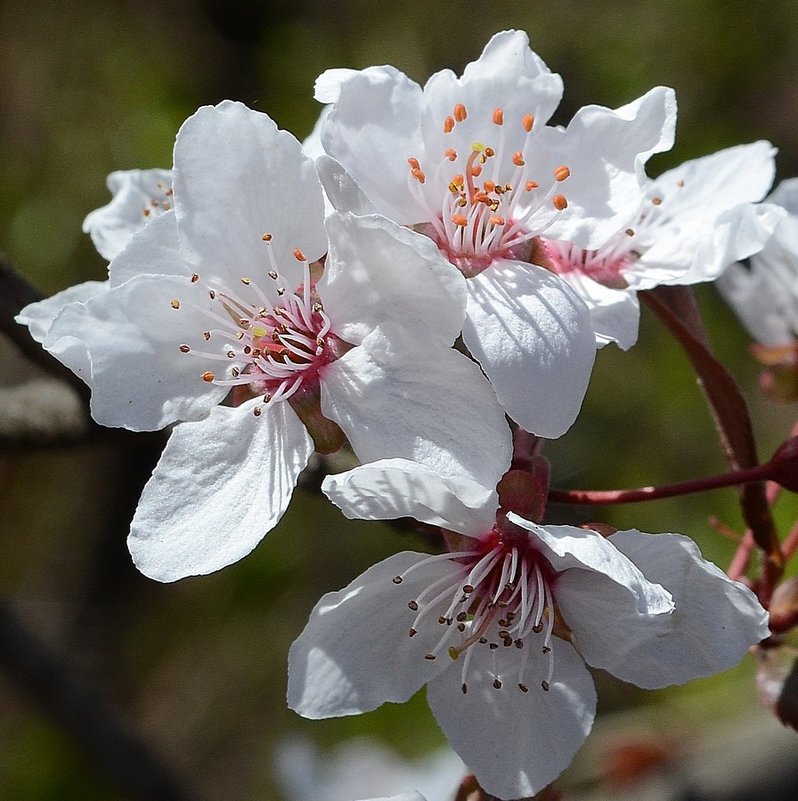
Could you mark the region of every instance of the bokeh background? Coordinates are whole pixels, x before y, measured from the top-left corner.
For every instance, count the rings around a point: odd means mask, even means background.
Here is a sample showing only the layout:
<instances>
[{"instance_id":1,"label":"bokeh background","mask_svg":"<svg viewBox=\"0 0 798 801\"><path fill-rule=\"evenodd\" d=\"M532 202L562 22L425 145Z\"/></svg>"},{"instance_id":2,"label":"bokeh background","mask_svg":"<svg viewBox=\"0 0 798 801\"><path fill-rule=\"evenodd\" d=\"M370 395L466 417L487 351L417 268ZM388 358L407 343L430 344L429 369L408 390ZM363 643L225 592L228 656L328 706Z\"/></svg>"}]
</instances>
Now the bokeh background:
<instances>
[{"instance_id":1,"label":"bokeh background","mask_svg":"<svg viewBox=\"0 0 798 801\"><path fill-rule=\"evenodd\" d=\"M675 87L680 107L676 147L651 161L651 174L725 146L766 138L777 144L779 178L798 175L798 10L793 0L758 3L717 0L458 2L343 0L172 0L166 3L83 0L73 3L0 1L0 249L45 295L90 278L103 279L106 266L80 228L86 213L108 201L104 177L113 169L169 165L177 127L200 105L233 97L267 113L301 139L310 132L319 110L312 98L313 79L327 67L392 63L420 82L444 66L461 71L498 29L527 29L535 49L564 78L567 92L554 121L565 123L583 104L623 105L658 83ZM422 697L351 720L307 722L285 709L286 652L322 592L340 588L374 561L404 548L426 548L423 539L379 525L348 522L313 492L299 491L281 525L246 560L212 576L161 586L137 574L125 549L126 526L163 442L161 435L116 435L60 445L0 443L0 597L69 675L105 701L99 716L135 734L189 799L291 800L275 756L299 741L315 769L329 762L334 744L368 733L410 760L444 744ZM656 319L644 312L639 346L624 355L612 347L602 350L582 417L567 436L548 447L555 485L611 488L680 480L726 469L713 428L685 360ZM752 741L765 742L765 772L774 773L787 755L798 756L798 739L782 741L779 724L756 710L751 659L736 671L675 690L647 694L598 675L602 713L595 737L562 781L574 797L606 792L640 798L640 785L616 785L647 764L671 771L662 791L671 798L698 782L696 764L731 777L726 738L740 740L745 761L754 759ZM0 798L42 801L167 798L132 794L76 732L75 724L57 720L36 685L0 669ZM733 490L636 506L572 512L569 519L692 534L709 557L726 567L734 546L707 524L709 514L742 528ZM796 406L776 406L760 397L745 334L709 286L698 292L715 345L751 401L762 454L767 455L786 435L796 418ZM80 410L70 393L49 384L3 342L0 351L0 418L5 434L26 423L14 404L44 419L56 409L80 429ZM797 503L787 498L777 508L782 533L798 515Z\"/></svg>"}]
</instances>

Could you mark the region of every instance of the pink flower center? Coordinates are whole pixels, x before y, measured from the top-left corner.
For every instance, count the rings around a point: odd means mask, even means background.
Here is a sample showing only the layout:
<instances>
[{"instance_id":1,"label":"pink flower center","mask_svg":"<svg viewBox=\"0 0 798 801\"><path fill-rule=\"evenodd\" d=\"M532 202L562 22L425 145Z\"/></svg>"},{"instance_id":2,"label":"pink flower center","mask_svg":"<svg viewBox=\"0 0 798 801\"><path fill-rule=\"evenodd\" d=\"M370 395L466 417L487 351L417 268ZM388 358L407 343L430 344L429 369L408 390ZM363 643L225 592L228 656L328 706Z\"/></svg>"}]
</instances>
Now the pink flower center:
<instances>
[{"instance_id":1,"label":"pink flower center","mask_svg":"<svg viewBox=\"0 0 798 801\"><path fill-rule=\"evenodd\" d=\"M348 344L331 332L330 321L311 282L310 266L302 252L295 249L294 255L304 268L304 281L294 292L281 285L281 278L269 247L271 268L266 275L272 285L267 293L254 277L240 277L242 288L235 291L208 281L202 282L213 304L194 308L214 325L202 332L202 339L210 345L208 350L182 344L178 347L182 353L225 362L223 378L211 369L201 374L201 379L212 384L231 387L246 386L252 393L263 396L264 403L286 400L316 381L321 368L337 358L348 349ZM182 308L179 299L170 302L174 309ZM203 280L196 274L190 278L194 285ZM267 244L271 242L271 234L265 234L263 238ZM255 407L255 415L261 415L261 407Z\"/></svg>"},{"instance_id":2,"label":"pink flower center","mask_svg":"<svg viewBox=\"0 0 798 801\"><path fill-rule=\"evenodd\" d=\"M597 250L585 250L568 242L542 239L549 266L555 273L563 275L577 273L585 276L607 287L618 289L626 288L627 284L623 274L636 260L637 256L631 247L631 242L626 242L620 238L615 238L606 246ZM632 239L634 232L629 228L628 238Z\"/></svg>"},{"instance_id":3,"label":"pink flower center","mask_svg":"<svg viewBox=\"0 0 798 801\"><path fill-rule=\"evenodd\" d=\"M569 167L562 165L554 171L553 180L532 175L527 162L535 119L529 114L514 122L524 132L520 148L514 149L508 145L503 109L493 110L491 135L484 141L472 142L466 154L449 147L427 175L417 157L408 158L410 169L408 179L410 192L421 207L431 229L429 233L452 263L467 277L472 277L486 268L496 258L524 258L527 243L545 230L568 205L566 197L556 190L570 175ZM443 124L444 134L451 134L468 116L465 106L458 103ZM496 140L487 145L488 138Z\"/></svg>"},{"instance_id":4,"label":"pink flower center","mask_svg":"<svg viewBox=\"0 0 798 801\"><path fill-rule=\"evenodd\" d=\"M495 689L501 689L506 681L513 680L523 693L530 691L524 676L531 648L539 648L548 659L547 676L541 683L542 690L548 691L553 673L552 639L555 619L552 586L555 575L550 565L532 545L529 537L505 536L494 529L484 540L476 542L473 550L436 555L421 561L393 579L394 584L401 585L407 575L422 566L441 560L449 560L452 569L407 602L409 609L416 613L408 634L413 638L423 627L436 626L440 628L440 638L434 648L423 657L432 661L444 652L455 661L462 658L461 687L464 694L468 691L468 669L476 649L486 649L491 655ZM513 648L523 651L520 661L504 659L504 650Z\"/></svg>"}]
</instances>

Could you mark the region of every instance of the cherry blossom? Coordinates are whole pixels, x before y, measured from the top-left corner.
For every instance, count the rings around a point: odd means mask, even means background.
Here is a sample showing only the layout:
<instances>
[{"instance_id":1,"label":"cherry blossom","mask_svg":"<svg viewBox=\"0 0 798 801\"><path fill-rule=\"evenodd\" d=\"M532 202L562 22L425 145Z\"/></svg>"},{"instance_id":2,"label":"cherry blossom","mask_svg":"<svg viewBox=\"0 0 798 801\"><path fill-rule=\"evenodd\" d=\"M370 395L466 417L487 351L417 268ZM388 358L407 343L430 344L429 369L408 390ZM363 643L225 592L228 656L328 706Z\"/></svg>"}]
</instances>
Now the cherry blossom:
<instances>
[{"instance_id":1,"label":"cherry blossom","mask_svg":"<svg viewBox=\"0 0 798 801\"><path fill-rule=\"evenodd\" d=\"M560 774L590 731L595 713L596 693L585 662L647 689L676 684L733 667L750 646L768 636L767 615L752 592L703 559L693 541L678 534L649 535L636 530L620 531L608 537L582 528L536 524L511 511L503 494L464 477L440 477L424 466L393 458L325 479L323 489L349 518L386 519L408 516L443 529L449 551L434 556L405 551L376 564L342 590L322 597L289 655L288 705L307 718L360 714L389 701L404 702L426 683L429 706L450 742L487 792L505 799L532 796Z\"/></svg>"},{"instance_id":2,"label":"cherry blossom","mask_svg":"<svg viewBox=\"0 0 798 801\"><path fill-rule=\"evenodd\" d=\"M543 233L588 247L600 247L638 207L643 166L650 154L671 147L676 107L672 91L661 87L617 110L591 105L580 110L565 129L546 124L561 99L562 82L529 47L527 35L517 30L494 35L478 60L468 65L460 79L449 70L434 74L423 89L393 67L327 71L317 80L316 99L332 105L320 128L323 147L351 176L348 184L330 159L318 159L319 171L333 205L361 208L364 202L403 225L413 226L430 236L467 280L468 312L462 333L466 346L486 372L503 407L524 428L545 437L562 435L574 421L586 390L596 351L588 307L567 284L542 266L536 239Z\"/></svg>"},{"instance_id":3,"label":"cherry blossom","mask_svg":"<svg viewBox=\"0 0 798 801\"><path fill-rule=\"evenodd\" d=\"M466 299L460 276L427 238L380 217L336 213L324 220L322 191L311 160L302 155L299 143L265 115L229 101L201 109L180 128L175 145L173 207L140 229L112 262L108 281L87 297L73 292L26 309L21 315L46 348L86 381L92 390L91 413L100 424L150 431L178 422L138 505L128 542L136 564L147 575L165 581L212 571L243 557L277 523L314 448L328 452L340 448L345 436L363 462L391 455L417 459L447 473L461 471L494 485L510 461L510 435L505 418L478 366L451 347L462 326Z\"/></svg>"},{"instance_id":4,"label":"cherry blossom","mask_svg":"<svg viewBox=\"0 0 798 801\"><path fill-rule=\"evenodd\" d=\"M784 209L788 216L779 223L773 235L761 251L751 256L749 265L733 264L717 281L718 288L736 312L753 338L765 346L786 347L794 357L794 344L798 334L798 177L785 181L767 198L768 202Z\"/></svg>"},{"instance_id":5,"label":"cherry blossom","mask_svg":"<svg viewBox=\"0 0 798 801\"><path fill-rule=\"evenodd\" d=\"M687 285L716 279L730 263L760 251L783 216L783 211L774 203L756 205L770 188L775 170L775 149L767 141L729 148L683 164L648 182L645 197L635 215L602 247L592 250L583 249L570 242L546 238L543 243L549 267L573 287L589 306L598 345L613 341L624 349L631 347L637 339L639 312L637 292L661 285Z\"/></svg>"}]
</instances>

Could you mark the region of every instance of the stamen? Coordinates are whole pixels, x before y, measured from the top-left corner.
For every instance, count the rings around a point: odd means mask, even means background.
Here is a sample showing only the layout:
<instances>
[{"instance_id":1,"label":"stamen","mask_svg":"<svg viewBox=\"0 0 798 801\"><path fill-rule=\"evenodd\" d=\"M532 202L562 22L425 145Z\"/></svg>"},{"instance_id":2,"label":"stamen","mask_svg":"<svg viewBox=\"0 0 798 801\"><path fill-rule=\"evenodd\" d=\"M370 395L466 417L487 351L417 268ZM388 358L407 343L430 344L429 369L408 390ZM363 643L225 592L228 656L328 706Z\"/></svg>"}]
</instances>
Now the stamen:
<instances>
[{"instance_id":1,"label":"stamen","mask_svg":"<svg viewBox=\"0 0 798 801\"><path fill-rule=\"evenodd\" d=\"M567 198L561 194L555 194L552 199L552 203L558 211L562 211L567 208L568 204Z\"/></svg>"},{"instance_id":2,"label":"stamen","mask_svg":"<svg viewBox=\"0 0 798 801\"><path fill-rule=\"evenodd\" d=\"M566 165L562 165L554 171L554 176L556 181L559 182L565 181L570 175L570 169Z\"/></svg>"},{"instance_id":3,"label":"stamen","mask_svg":"<svg viewBox=\"0 0 798 801\"><path fill-rule=\"evenodd\" d=\"M459 103L454 106L453 113L454 119L458 122L463 122L467 117L467 111L466 107L463 103Z\"/></svg>"},{"instance_id":4,"label":"stamen","mask_svg":"<svg viewBox=\"0 0 798 801\"><path fill-rule=\"evenodd\" d=\"M493 112L493 123L498 126L502 126L504 121L503 110L500 108L496 108Z\"/></svg>"}]
</instances>

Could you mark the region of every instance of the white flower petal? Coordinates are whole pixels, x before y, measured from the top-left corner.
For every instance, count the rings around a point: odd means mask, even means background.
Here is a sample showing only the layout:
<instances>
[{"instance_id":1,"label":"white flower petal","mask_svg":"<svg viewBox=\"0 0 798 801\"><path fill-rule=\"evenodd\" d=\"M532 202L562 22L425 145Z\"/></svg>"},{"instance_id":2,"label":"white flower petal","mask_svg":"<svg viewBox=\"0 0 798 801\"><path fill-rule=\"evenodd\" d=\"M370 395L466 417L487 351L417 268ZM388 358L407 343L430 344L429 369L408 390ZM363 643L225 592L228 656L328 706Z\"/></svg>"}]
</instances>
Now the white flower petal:
<instances>
[{"instance_id":1,"label":"white flower petal","mask_svg":"<svg viewBox=\"0 0 798 801\"><path fill-rule=\"evenodd\" d=\"M541 681L547 677L548 667L547 657L530 653L524 677L529 692L523 693L518 686L518 675L523 651L516 648L499 649L502 687L497 690L493 685L495 674L491 651L477 645L467 673L468 694L462 694L459 661L430 682L427 691L428 703L449 742L488 793L503 799L516 799L531 797L556 778L568 765L590 731L595 713L596 697L593 681L582 660L569 643L555 638L553 645L554 671L548 692L542 689Z\"/></svg>"},{"instance_id":2,"label":"white flower petal","mask_svg":"<svg viewBox=\"0 0 798 801\"><path fill-rule=\"evenodd\" d=\"M19 323L28 326L32 338L40 344L44 342L54 321L65 308L74 303L81 303L98 294L108 290L108 282L88 281L70 287L47 298L24 307L14 319Z\"/></svg>"},{"instance_id":3,"label":"white flower petal","mask_svg":"<svg viewBox=\"0 0 798 801\"><path fill-rule=\"evenodd\" d=\"M577 271L563 272L558 276L573 288L589 309L592 327L595 333L597 346L601 347L610 342L614 342L623 350L627 350L637 342L640 312L636 291L626 289L617 289L606 286Z\"/></svg>"},{"instance_id":4,"label":"white flower petal","mask_svg":"<svg viewBox=\"0 0 798 801\"><path fill-rule=\"evenodd\" d=\"M322 142L326 152L345 166L347 170L380 212L402 224L421 222L418 208L408 191L397 191L397 187L406 187L408 172L407 159L422 152L420 133L422 89L394 67L382 66L355 72L335 70L331 80L329 72L322 75L316 84L322 87L320 98L336 103L322 129ZM328 84L335 87L335 92L324 89Z\"/></svg>"},{"instance_id":5,"label":"white flower petal","mask_svg":"<svg viewBox=\"0 0 798 801\"><path fill-rule=\"evenodd\" d=\"M564 434L575 420L587 388L595 355L595 340L587 307L571 288L558 277L541 267L520 262L496 261L480 274L466 282L469 291L468 314L463 330L463 338L469 350L487 374L502 405L513 419L525 429L540 436L553 438Z\"/></svg>"},{"instance_id":6,"label":"white flower petal","mask_svg":"<svg viewBox=\"0 0 798 801\"><path fill-rule=\"evenodd\" d=\"M459 570L448 560L435 561L414 570L398 585L392 579L428 557L422 553L401 552L373 566L342 590L326 594L315 607L305 628L289 651L288 705L304 717L315 719L355 714L371 710L387 701L404 702L433 676L449 667L448 655L431 661L424 658L434 647L441 635L438 624L420 627L417 635L410 637L409 632L417 613L408 608L408 602L439 578Z\"/></svg>"},{"instance_id":7,"label":"white flower petal","mask_svg":"<svg viewBox=\"0 0 798 801\"><path fill-rule=\"evenodd\" d=\"M251 272L268 270L267 246L272 249L280 273L287 276L291 290L302 281L301 268L292 253L298 248L312 262L326 252L323 195L312 160L303 155L300 144L290 133L279 130L270 118L239 103L225 101L214 107L202 107L183 124L176 138L174 178L175 199L181 245L204 278L215 278L232 285ZM268 245L261 239L266 232L274 237Z\"/></svg>"},{"instance_id":8,"label":"white flower petal","mask_svg":"<svg viewBox=\"0 0 798 801\"><path fill-rule=\"evenodd\" d=\"M402 227L381 216L360 217L350 214L332 214L327 221L330 243L330 250L324 273L317 288L335 332L345 340L358 345L376 326L392 324L410 332L430 345L450 346L459 335L465 314L466 300L465 281L457 269L447 261L429 238Z\"/></svg>"},{"instance_id":9,"label":"white flower petal","mask_svg":"<svg viewBox=\"0 0 798 801\"><path fill-rule=\"evenodd\" d=\"M467 476L491 489L509 467L512 447L509 427L490 387L476 364L451 348L434 348L399 330L377 329L357 347L326 367L321 376L323 413L342 427L359 459L364 462L387 458L402 458L423 463L441 475Z\"/></svg>"},{"instance_id":10,"label":"white flower petal","mask_svg":"<svg viewBox=\"0 0 798 801\"><path fill-rule=\"evenodd\" d=\"M610 543L638 566L650 580L660 583L672 593L676 607L672 614L652 617L637 631L618 629L616 637L603 624L599 625L589 649L579 637L578 646L589 663L608 670L620 678L646 688L656 688L688 681L725 670L737 664L749 648L768 636L767 614L751 591L740 583L729 579L719 568L703 559L698 548L690 538L674 534L648 534L631 530L617 532L609 538Z\"/></svg>"},{"instance_id":11,"label":"white flower petal","mask_svg":"<svg viewBox=\"0 0 798 801\"><path fill-rule=\"evenodd\" d=\"M138 430L156 430L174 421L201 418L227 394L227 390L201 380L204 371L218 368L219 362L180 352L179 346L185 342L193 347L202 342L201 334L206 321L198 318L185 299L200 292L184 277L147 275L94 294L83 303L69 304L52 323L44 346L78 374L92 388L91 411L95 420L103 425ZM181 308L175 310L170 303L172 299L181 301Z\"/></svg>"},{"instance_id":12,"label":"white flower petal","mask_svg":"<svg viewBox=\"0 0 798 801\"><path fill-rule=\"evenodd\" d=\"M98 252L110 262L124 249L132 235L171 207L171 195L172 175L170 170L162 169L135 170L110 172L107 181L108 188L114 196L109 204L93 211L84 219L83 231L89 233Z\"/></svg>"},{"instance_id":13,"label":"white flower petal","mask_svg":"<svg viewBox=\"0 0 798 801\"><path fill-rule=\"evenodd\" d=\"M599 106L586 106L579 110L565 130L548 128L540 132L540 144L530 155L529 163L547 175L561 163L570 167L570 176L562 185L562 193L568 198L568 207L547 230L546 237L570 241L586 249L598 248L612 237L636 211L642 198L641 180L645 162L652 154L666 150L672 146L676 115L676 103L673 89L656 87L633 102L614 110Z\"/></svg>"},{"instance_id":14,"label":"white flower petal","mask_svg":"<svg viewBox=\"0 0 798 801\"><path fill-rule=\"evenodd\" d=\"M187 260L186 255L180 248L175 212L167 212L132 235L128 245L109 265L110 286L117 286L133 278L143 275L189 276L195 271Z\"/></svg>"},{"instance_id":15,"label":"white flower petal","mask_svg":"<svg viewBox=\"0 0 798 801\"><path fill-rule=\"evenodd\" d=\"M237 561L250 552L278 522L288 505L299 474L306 465L313 448L311 439L294 412L284 402L267 406L259 417L252 412L261 401L257 399L235 408L217 407L202 421L177 425L150 480L144 490L131 526L128 545L138 569L151 578L166 582L193 575L205 575Z\"/></svg>"},{"instance_id":16,"label":"white flower petal","mask_svg":"<svg viewBox=\"0 0 798 801\"><path fill-rule=\"evenodd\" d=\"M322 485L323 492L351 519L383 520L410 517L431 525L435 525L470 536L479 536L488 533L494 524L498 500L497 492L463 476L441 476L425 465L402 459L387 459L361 466L340 474L327 476Z\"/></svg>"},{"instance_id":17,"label":"white flower petal","mask_svg":"<svg viewBox=\"0 0 798 801\"><path fill-rule=\"evenodd\" d=\"M606 538L594 531L570 526L539 526L511 512L507 517L510 521L533 533L539 541L538 546L558 574L554 590L556 602L562 608L565 619L575 632L583 620L600 630L604 626L615 626L598 608L613 609L617 604L619 615L625 607L631 615L658 615L671 613L674 605L669 592L646 576ZM576 600L577 595L588 600L586 605ZM566 608L575 610L571 618L566 612Z\"/></svg>"},{"instance_id":18,"label":"white flower petal","mask_svg":"<svg viewBox=\"0 0 798 801\"><path fill-rule=\"evenodd\" d=\"M315 162L318 175L324 189L329 206L326 210L326 217L335 210L342 211L349 211L359 215L367 215L376 213L376 211L357 183L338 161L325 154L317 156Z\"/></svg>"}]
</instances>

